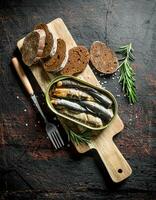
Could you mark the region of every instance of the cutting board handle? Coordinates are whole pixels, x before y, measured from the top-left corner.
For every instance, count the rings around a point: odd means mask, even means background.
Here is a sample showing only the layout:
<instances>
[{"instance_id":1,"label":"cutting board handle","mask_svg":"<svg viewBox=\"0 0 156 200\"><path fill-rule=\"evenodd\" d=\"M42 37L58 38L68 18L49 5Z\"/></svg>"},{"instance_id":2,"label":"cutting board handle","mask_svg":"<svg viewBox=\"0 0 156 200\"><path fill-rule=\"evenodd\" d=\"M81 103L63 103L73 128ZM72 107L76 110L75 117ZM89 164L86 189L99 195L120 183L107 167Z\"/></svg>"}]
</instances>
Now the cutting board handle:
<instances>
[{"instance_id":1,"label":"cutting board handle","mask_svg":"<svg viewBox=\"0 0 156 200\"><path fill-rule=\"evenodd\" d=\"M110 137L103 139L101 137L97 137L97 138L91 145L93 146L90 148L93 148L97 150L105 166L113 181L117 183L120 182L130 176L132 172L132 170L128 163L123 156L113 141L111 137Z\"/></svg>"}]
</instances>

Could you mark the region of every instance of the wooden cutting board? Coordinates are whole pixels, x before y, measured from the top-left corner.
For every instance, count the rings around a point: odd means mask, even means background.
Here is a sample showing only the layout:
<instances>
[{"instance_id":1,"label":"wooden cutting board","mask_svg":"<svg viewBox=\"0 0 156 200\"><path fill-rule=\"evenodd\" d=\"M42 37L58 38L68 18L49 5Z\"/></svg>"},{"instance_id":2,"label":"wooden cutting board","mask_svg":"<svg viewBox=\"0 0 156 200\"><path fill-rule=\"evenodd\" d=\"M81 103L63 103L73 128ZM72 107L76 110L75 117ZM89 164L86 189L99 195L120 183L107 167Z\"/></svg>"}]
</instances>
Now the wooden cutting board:
<instances>
[{"instance_id":1,"label":"wooden cutting board","mask_svg":"<svg viewBox=\"0 0 156 200\"><path fill-rule=\"evenodd\" d=\"M119 116L117 115L114 119L110 125L110 126L103 130L101 132L95 139L93 139L89 145L75 145L76 148L79 153L84 153L88 151L90 149L96 149L105 165L111 177L114 182L119 182L127 178L132 172L132 171L129 165L116 146L113 141L113 137L123 129L124 127L123 123ZM69 31L61 18L58 18L54 20L47 24L50 30L52 28L55 35L63 39L66 43L67 47L67 49L77 46ZM46 73L40 64L36 64L30 68L33 74L41 88L44 94L46 90L49 83L54 77L51 73ZM101 86L100 85L89 65L88 65L84 71L79 75L77 77L88 82L97 86ZM23 42L24 38L17 42L17 45L19 49L22 47ZM62 123L64 122L61 119Z\"/></svg>"}]
</instances>

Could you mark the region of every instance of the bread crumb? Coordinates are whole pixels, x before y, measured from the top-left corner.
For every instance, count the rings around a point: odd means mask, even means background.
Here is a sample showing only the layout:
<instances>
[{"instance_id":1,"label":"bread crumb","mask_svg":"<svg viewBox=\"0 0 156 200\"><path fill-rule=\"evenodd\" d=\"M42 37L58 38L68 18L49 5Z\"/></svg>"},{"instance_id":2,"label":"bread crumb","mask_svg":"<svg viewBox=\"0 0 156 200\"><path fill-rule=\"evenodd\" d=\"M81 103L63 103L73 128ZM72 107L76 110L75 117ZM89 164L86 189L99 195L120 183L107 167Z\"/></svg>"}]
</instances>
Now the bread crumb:
<instances>
[{"instance_id":1,"label":"bread crumb","mask_svg":"<svg viewBox=\"0 0 156 200\"><path fill-rule=\"evenodd\" d=\"M118 97L120 97L120 94L115 95Z\"/></svg>"}]
</instances>

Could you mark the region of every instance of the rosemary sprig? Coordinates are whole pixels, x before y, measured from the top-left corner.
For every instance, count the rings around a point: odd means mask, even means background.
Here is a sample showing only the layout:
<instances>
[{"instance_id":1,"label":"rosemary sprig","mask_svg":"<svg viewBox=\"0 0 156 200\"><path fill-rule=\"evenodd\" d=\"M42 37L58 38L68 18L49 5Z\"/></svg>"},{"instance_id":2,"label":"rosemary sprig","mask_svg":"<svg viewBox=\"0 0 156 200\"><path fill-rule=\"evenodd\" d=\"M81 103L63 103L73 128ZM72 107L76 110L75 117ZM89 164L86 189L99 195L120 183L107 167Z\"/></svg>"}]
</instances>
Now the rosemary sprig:
<instances>
[{"instance_id":1,"label":"rosemary sprig","mask_svg":"<svg viewBox=\"0 0 156 200\"><path fill-rule=\"evenodd\" d=\"M91 138L91 134L89 130L87 130L82 133L78 134L74 132L71 130L70 130L66 133L68 133L68 139L74 143L78 144L76 145L81 144L88 144L90 142Z\"/></svg>"},{"instance_id":2,"label":"rosemary sprig","mask_svg":"<svg viewBox=\"0 0 156 200\"><path fill-rule=\"evenodd\" d=\"M134 61L134 57L133 53L134 49L133 50L132 45L130 42L130 44L120 47L118 53L121 53L123 56L122 60L123 60L120 65L120 76L119 81L122 85L122 88L124 92L128 98L129 102L134 104L137 100L136 90L135 83L135 74L131 66L131 62Z\"/></svg>"}]
</instances>

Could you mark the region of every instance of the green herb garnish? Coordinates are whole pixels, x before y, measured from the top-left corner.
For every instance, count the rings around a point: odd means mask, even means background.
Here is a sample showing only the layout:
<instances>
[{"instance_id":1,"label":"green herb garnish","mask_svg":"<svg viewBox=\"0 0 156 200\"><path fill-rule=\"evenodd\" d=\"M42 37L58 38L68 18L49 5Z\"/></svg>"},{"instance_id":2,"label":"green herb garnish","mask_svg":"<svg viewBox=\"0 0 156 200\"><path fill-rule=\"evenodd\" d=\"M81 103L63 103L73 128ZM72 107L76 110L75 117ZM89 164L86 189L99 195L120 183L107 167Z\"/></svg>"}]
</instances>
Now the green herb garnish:
<instances>
[{"instance_id":1,"label":"green herb garnish","mask_svg":"<svg viewBox=\"0 0 156 200\"><path fill-rule=\"evenodd\" d=\"M89 130L87 130L82 133L78 134L74 132L71 130L70 130L66 133L68 133L68 139L74 143L78 144L76 145L83 144L88 144L90 142L91 138L91 134Z\"/></svg>"},{"instance_id":2,"label":"green herb garnish","mask_svg":"<svg viewBox=\"0 0 156 200\"><path fill-rule=\"evenodd\" d=\"M119 81L122 85L122 88L124 92L128 98L129 102L134 104L137 100L136 90L135 83L135 74L132 68L131 63L133 60L134 62L134 57L133 53L134 49L133 50L132 45L130 42L130 44L120 47L118 53L121 53L123 56L121 64L119 65L120 69L120 76Z\"/></svg>"}]
</instances>

